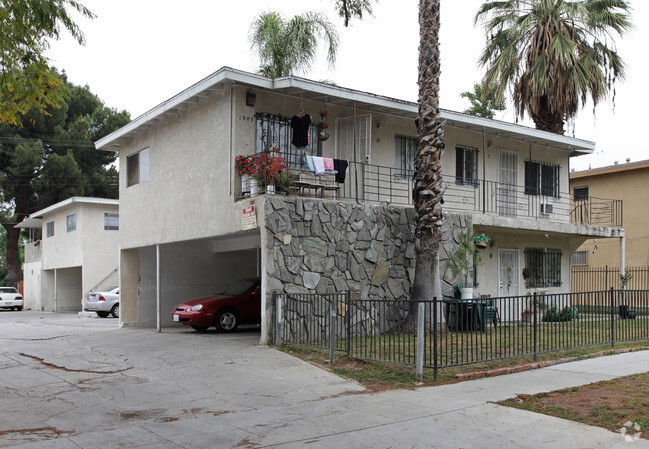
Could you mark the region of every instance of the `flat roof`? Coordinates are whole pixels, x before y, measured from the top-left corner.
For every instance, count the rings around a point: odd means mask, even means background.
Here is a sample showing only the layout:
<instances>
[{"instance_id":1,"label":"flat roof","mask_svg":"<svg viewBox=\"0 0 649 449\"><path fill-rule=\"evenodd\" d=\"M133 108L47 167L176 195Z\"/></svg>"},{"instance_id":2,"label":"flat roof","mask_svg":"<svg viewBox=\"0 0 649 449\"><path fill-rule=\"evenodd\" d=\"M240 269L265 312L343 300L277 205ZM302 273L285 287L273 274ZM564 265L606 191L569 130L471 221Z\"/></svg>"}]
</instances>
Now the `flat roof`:
<instances>
[{"instance_id":1,"label":"flat roof","mask_svg":"<svg viewBox=\"0 0 649 449\"><path fill-rule=\"evenodd\" d=\"M649 160L644 160L646 161L631 162L602 167L580 171L570 172L570 178L573 179L583 178L585 177L602 175L628 171L649 168Z\"/></svg>"},{"instance_id":2,"label":"flat roof","mask_svg":"<svg viewBox=\"0 0 649 449\"><path fill-rule=\"evenodd\" d=\"M109 205L119 206L119 200L114 199L110 199L90 197L72 197L54 204L48 207L33 213L19 224L14 227L19 228L40 228L42 225L42 217L57 210L65 208L73 204L81 203L86 204Z\"/></svg>"},{"instance_id":3,"label":"flat roof","mask_svg":"<svg viewBox=\"0 0 649 449\"><path fill-rule=\"evenodd\" d=\"M272 79L227 67L224 67L138 117L125 126L95 142L95 147L102 150L119 151L121 145L158 122L182 110L206 97L223 90L226 83L244 85L252 88L263 89L306 100L325 101L330 104L351 108L355 105L359 109L370 112L387 114L416 120L419 105L416 103L323 83L293 76ZM593 153L595 148L594 142L556 134L516 124L440 109L441 118L446 120L448 125L479 132L485 131L493 135L528 141L533 144L546 145L568 151L573 155Z\"/></svg>"}]
</instances>

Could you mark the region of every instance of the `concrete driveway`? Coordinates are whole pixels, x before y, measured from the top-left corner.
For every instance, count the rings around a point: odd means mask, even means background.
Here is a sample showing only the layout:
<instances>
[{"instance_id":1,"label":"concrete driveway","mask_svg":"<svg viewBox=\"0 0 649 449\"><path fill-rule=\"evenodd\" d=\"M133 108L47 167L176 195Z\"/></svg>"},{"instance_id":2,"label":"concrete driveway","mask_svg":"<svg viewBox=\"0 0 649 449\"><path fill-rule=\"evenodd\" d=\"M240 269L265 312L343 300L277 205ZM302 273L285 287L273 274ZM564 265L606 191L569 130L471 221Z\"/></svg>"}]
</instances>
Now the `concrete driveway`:
<instances>
[{"instance_id":1,"label":"concrete driveway","mask_svg":"<svg viewBox=\"0 0 649 449\"><path fill-rule=\"evenodd\" d=\"M73 315L32 312L0 312L0 447L76 449L83 448L404 448L649 448L648 440L627 441L621 434L542 415L502 407L491 403L521 393L528 394L575 386L649 370L649 350L570 363L533 371L442 386L362 395L364 388L272 349L256 345L260 335L255 330L229 335L213 333L199 334L183 328L169 328L160 334L148 329L117 329L117 319L79 318Z\"/></svg>"}]
</instances>

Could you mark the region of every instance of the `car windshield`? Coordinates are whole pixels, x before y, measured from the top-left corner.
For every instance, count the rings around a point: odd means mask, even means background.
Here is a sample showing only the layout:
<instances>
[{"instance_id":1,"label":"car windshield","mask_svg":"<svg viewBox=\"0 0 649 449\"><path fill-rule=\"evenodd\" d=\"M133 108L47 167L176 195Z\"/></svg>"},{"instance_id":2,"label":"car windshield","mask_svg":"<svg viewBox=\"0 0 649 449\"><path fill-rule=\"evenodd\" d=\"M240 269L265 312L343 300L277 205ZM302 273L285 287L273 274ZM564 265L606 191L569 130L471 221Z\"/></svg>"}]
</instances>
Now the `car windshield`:
<instances>
[{"instance_id":1,"label":"car windshield","mask_svg":"<svg viewBox=\"0 0 649 449\"><path fill-rule=\"evenodd\" d=\"M107 292L111 292L119 287L117 286L111 286L109 287L103 291Z\"/></svg>"},{"instance_id":2,"label":"car windshield","mask_svg":"<svg viewBox=\"0 0 649 449\"><path fill-rule=\"evenodd\" d=\"M232 285L222 293L223 295L234 296L239 296L248 291L251 287L257 283L257 279L243 279L238 281Z\"/></svg>"},{"instance_id":3,"label":"car windshield","mask_svg":"<svg viewBox=\"0 0 649 449\"><path fill-rule=\"evenodd\" d=\"M0 288L0 293L17 293L17 290L14 288Z\"/></svg>"}]
</instances>

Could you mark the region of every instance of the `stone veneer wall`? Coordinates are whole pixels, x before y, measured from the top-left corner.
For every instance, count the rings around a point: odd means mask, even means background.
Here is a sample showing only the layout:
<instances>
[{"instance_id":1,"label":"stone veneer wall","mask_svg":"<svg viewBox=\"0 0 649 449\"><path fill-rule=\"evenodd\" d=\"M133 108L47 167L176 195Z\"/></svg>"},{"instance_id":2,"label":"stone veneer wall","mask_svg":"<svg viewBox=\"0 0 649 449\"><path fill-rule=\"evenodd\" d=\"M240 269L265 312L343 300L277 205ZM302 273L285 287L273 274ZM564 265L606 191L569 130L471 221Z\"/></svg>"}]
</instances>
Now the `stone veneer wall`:
<instances>
[{"instance_id":1,"label":"stone veneer wall","mask_svg":"<svg viewBox=\"0 0 649 449\"><path fill-rule=\"evenodd\" d=\"M268 195L265 208L265 223L267 234L266 261L267 291L285 293L330 293L347 291L360 292L361 299L409 299L414 276L415 258L415 242L413 217L414 209L401 207L357 203L346 201L322 200L280 195ZM440 258L442 265L447 253L456 245L457 237L462 228L473 226L468 216L445 214ZM456 282L448 272L442 272L442 291L445 296L452 296L452 286Z\"/></svg>"}]
</instances>

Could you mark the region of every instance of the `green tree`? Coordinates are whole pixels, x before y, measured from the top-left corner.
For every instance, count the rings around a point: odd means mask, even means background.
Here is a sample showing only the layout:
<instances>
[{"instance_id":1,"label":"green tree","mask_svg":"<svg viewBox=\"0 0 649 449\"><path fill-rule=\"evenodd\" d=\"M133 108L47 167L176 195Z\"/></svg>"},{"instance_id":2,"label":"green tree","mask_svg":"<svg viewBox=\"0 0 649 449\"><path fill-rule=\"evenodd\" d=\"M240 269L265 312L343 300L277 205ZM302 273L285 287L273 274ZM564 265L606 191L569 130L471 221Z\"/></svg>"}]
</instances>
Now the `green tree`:
<instances>
[{"instance_id":1,"label":"green tree","mask_svg":"<svg viewBox=\"0 0 649 449\"><path fill-rule=\"evenodd\" d=\"M20 116L31 110L45 111L50 108L59 106L64 99L66 91L59 81L57 74L48 66L48 59L43 55L49 46L48 39L60 39L61 29L66 29L82 46L85 42L84 36L67 11L68 6L85 17L94 19L94 14L75 0L0 0L0 83L0 123L20 124Z\"/></svg>"},{"instance_id":2,"label":"green tree","mask_svg":"<svg viewBox=\"0 0 649 449\"><path fill-rule=\"evenodd\" d=\"M364 14L371 15L373 11L372 6L372 0L335 0L335 6L340 16L343 17L345 28L349 25L350 20L355 17L362 19Z\"/></svg>"},{"instance_id":3,"label":"green tree","mask_svg":"<svg viewBox=\"0 0 649 449\"><path fill-rule=\"evenodd\" d=\"M624 64L614 45L614 37L621 36L632 27L629 14L630 6L626 0L510 0L484 2L475 17L475 22L483 23L487 37L487 42L480 58L480 64L486 68L485 83L496 88L496 94L500 95L510 87L516 112L521 119L527 112L534 122L537 129L564 134L564 121L574 117L590 96L595 105L609 94L617 80L624 78Z\"/></svg>"},{"instance_id":4,"label":"green tree","mask_svg":"<svg viewBox=\"0 0 649 449\"><path fill-rule=\"evenodd\" d=\"M86 87L76 86L68 82L64 74L56 77L66 92L58 108L51 106L44 110L36 108L19 117L24 126L0 124L0 185L2 189L3 201L0 211L0 220L6 232L6 267L11 284L15 285L21 278L19 255L19 232L14 226L24 220L29 214L75 195L114 198L118 197L117 172L113 164L116 158L114 153L95 150L92 142L127 124L131 118L125 110L121 112L108 108Z\"/></svg>"},{"instance_id":5,"label":"green tree","mask_svg":"<svg viewBox=\"0 0 649 449\"><path fill-rule=\"evenodd\" d=\"M324 15L314 12L310 12L293 17L288 23L279 12L266 12L259 15L254 21L251 26L249 37L252 49L258 54L260 61L260 66L258 73L270 78L286 76L308 71L314 61L319 44L324 40L327 47L327 58L330 65L334 66L339 40L337 31Z\"/></svg>"},{"instance_id":6,"label":"green tree","mask_svg":"<svg viewBox=\"0 0 649 449\"><path fill-rule=\"evenodd\" d=\"M469 100L471 104L470 108L464 110L463 112L467 114L486 118L493 119L496 111L502 111L506 109L506 104L504 94L496 97L496 87L485 88L480 84L474 84L473 88L473 92L467 91L463 92L460 96Z\"/></svg>"}]
</instances>

